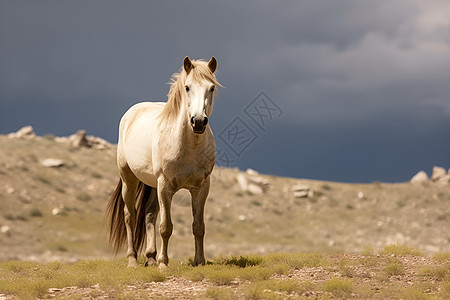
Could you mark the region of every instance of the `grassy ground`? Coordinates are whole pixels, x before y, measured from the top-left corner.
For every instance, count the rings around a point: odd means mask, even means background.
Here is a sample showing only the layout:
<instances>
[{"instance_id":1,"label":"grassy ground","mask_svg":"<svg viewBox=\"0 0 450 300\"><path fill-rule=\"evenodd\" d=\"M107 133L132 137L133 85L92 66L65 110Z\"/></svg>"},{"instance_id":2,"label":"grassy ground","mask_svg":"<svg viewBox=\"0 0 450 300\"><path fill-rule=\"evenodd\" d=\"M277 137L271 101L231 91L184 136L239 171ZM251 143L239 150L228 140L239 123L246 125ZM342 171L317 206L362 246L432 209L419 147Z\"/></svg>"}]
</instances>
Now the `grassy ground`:
<instances>
[{"instance_id":1,"label":"grassy ground","mask_svg":"<svg viewBox=\"0 0 450 300\"><path fill-rule=\"evenodd\" d=\"M74 299L100 298L105 299L153 298L168 299L192 299L196 298L223 299L263 299L346 298L369 299L450 299L450 253L443 253L427 256L417 249L398 245L389 245L378 254L370 247L364 247L360 254L341 254L295 253L217 257L204 266L193 267L190 261L173 260L166 269L161 270L154 267L127 268L125 259L111 260L84 260L73 264L54 262L43 264L21 261L4 262L0 264L0 297L8 299L44 298L51 297Z\"/></svg>"}]
</instances>

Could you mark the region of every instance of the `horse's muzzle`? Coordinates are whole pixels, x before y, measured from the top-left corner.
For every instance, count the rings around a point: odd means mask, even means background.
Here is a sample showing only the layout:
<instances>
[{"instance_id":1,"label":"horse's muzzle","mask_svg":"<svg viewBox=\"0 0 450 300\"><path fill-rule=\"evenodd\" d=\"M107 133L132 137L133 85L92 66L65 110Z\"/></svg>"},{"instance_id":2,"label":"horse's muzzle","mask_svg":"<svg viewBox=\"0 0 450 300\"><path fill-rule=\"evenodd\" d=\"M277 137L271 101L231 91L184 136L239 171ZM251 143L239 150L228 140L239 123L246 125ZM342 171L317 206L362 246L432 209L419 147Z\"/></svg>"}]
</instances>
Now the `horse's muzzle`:
<instances>
[{"instance_id":1,"label":"horse's muzzle","mask_svg":"<svg viewBox=\"0 0 450 300\"><path fill-rule=\"evenodd\" d=\"M201 134L205 132L206 126L208 123L208 119L207 117L201 118L197 118L191 117L190 122L192 126L194 133Z\"/></svg>"}]
</instances>

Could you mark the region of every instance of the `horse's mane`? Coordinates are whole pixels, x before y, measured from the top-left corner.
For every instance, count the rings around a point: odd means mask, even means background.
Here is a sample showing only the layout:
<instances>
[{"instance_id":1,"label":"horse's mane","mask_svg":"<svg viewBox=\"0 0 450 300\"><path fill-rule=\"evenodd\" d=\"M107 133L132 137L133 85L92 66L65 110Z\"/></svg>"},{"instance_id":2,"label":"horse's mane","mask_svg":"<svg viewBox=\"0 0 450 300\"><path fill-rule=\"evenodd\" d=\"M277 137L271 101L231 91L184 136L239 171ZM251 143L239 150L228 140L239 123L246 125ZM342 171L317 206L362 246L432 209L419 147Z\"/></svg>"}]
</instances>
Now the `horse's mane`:
<instances>
[{"instance_id":1,"label":"horse's mane","mask_svg":"<svg viewBox=\"0 0 450 300\"><path fill-rule=\"evenodd\" d=\"M160 115L160 121L165 120L169 121L174 119L178 115L182 101L182 96L184 92L185 88L185 83L187 76L192 73L193 79L194 81L199 82L203 80L207 80L218 86L221 86L217 80L213 72L212 73L208 66L208 63L202 60L192 60L192 68L188 74L183 67L179 73L174 73L171 77L169 84L171 84L168 95L168 99L166 104Z\"/></svg>"}]
</instances>

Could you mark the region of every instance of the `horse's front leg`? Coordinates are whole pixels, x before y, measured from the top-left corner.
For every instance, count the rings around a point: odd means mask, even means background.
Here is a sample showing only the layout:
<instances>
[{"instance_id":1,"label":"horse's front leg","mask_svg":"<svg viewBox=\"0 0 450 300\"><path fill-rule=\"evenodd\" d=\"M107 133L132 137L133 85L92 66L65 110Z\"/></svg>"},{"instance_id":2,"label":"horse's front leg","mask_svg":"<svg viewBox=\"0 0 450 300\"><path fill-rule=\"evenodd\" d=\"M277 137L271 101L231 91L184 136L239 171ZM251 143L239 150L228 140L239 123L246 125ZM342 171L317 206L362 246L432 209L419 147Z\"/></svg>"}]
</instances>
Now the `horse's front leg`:
<instances>
[{"instance_id":1,"label":"horse's front leg","mask_svg":"<svg viewBox=\"0 0 450 300\"><path fill-rule=\"evenodd\" d=\"M194 265L205 265L204 246L203 242L205 233L204 212L204 208L209 191L210 185L210 177L208 176L199 188L194 188L189 189L192 196L192 202L193 222L192 227L195 240L195 252Z\"/></svg>"},{"instance_id":2,"label":"horse's front leg","mask_svg":"<svg viewBox=\"0 0 450 300\"><path fill-rule=\"evenodd\" d=\"M169 239L172 233L173 225L171 219L171 206L172 196L174 195L175 191L174 187L168 181L161 177L158 181L158 185L157 190L159 206L160 206L160 233L162 240L161 246L161 250L158 256L158 264L161 266L167 266L169 261L168 254L168 245Z\"/></svg>"}]
</instances>

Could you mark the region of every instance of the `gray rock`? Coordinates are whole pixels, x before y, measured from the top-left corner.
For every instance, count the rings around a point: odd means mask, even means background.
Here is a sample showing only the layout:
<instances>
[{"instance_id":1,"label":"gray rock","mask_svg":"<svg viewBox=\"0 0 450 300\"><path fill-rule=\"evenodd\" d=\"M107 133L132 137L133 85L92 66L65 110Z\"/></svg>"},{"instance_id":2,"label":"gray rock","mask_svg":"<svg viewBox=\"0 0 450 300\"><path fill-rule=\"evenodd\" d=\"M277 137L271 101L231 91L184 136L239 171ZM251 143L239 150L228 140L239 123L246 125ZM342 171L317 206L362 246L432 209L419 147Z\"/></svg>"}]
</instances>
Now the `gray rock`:
<instances>
[{"instance_id":1,"label":"gray rock","mask_svg":"<svg viewBox=\"0 0 450 300\"><path fill-rule=\"evenodd\" d=\"M69 136L69 141L72 146L79 147L90 147L88 140L86 136L86 131L84 130L78 130L77 133L73 134L74 135Z\"/></svg>"},{"instance_id":2,"label":"gray rock","mask_svg":"<svg viewBox=\"0 0 450 300\"><path fill-rule=\"evenodd\" d=\"M297 184L297 185L292 186L292 189L294 198L303 198L308 197L310 198L314 196L314 192L313 189L306 185L301 184Z\"/></svg>"},{"instance_id":3,"label":"gray rock","mask_svg":"<svg viewBox=\"0 0 450 300\"><path fill-rule=\"evenodd\" d=\"M434 166L433 169L431 179L433 181L437 181L441 178L445 176L447 173L445 169L441 167L437 166Z\"/></svg>"},{"instance_id":4,"label":"gray rock","mask_svg":"<svg viewBox=\"0 0 450 300\"><path fill-rule=\"evenodd\" d=\"M47 167L53 168L60 167L64 165L64 162L62 160L58 159L50 158L49 158L42 160L41 163L42 166Z\"/></svg>"},{"instance_id":5,"label":"gray rock","mask_svg":"<svg viewBox=\"0 0 450 300\"><path fill-rule=\"evenodd\" d=\"M294 198L303 198L308 197L308 191L294 191L293 194Z\"/></svg>"},{"instance_id":6,"label":"gray rock","mask_svg":"<svg viewBox=\"0 0 450 300\"><path fill-rule=\"evenodd\" d=\"M436 181L437 183L442 185L446 185L450 184L450 174L447 174L441 177Z\"/></svg>"},{"instance_id":7,"label":"gray rock","mask_svg":"<svg viewBox=\"0 0 450 300\"><path fill-rule=\"evenodd\" d=\"M55 215L59 215L62 211L62 209L58 207L54 207L56 208L53 208L51 212L53 216L54 215L55 217Z\"/></svg>"},{"instance_id":8,"label":"gray rock","mask_svg":"<svg viewBox=\"0 0 450 300\"><path fill-rule=\"evenodd\" d=\"M267 189L269 185L267 181L259 176L245 174L243 173L239 173L236 178L239 185L242 191L252 195L259 195L264 193Z\"/></svg>"},{"instance_id":9,"label":"gray rock","mask_svg":"<svg viewBox=\"0 0 450 300\"><path fill-rule=\"evenodd\" d=\"M24 126L16 132L15 133L11 133L7 136L9 137L12 138L28 138L37 136L35 134L32 126Z\"/></svg>"},{"instance_id":10,"label":"gray rock","mask_svg":"<svg viewBox=\"0 0 450 300\"><path fill-rule=\"evenodd\" d=\"M422 170L421 170L411 178L410 182L413 183L420 183L427 182L429 179L427 173Z\"/></svg>"},{"instance_id":11,"label":"gray rock","mask_svg":"<svg viewBox=\"0 0 450 300\"><path fill-rule=\"evenodd\" d=\"M0 227L0 232L3 234L8 234L10 231L10 227L5 225Z\"/></svg>"},{"instance_id":12,"label":"gray rock","mask_svg":"<svg viewBox=\"0 0 450 300\"><path fill-rule=\"evenodd\" d=\"M247 192L253 195L259 195L264 193L264 190L258 185L251 183L250 183L247 188Z\"/></svg>"},{"instance_id":13,"label":"gray rock","mask_svg":"<svg viewBox=\"0 0 450 300\"><path fill-rule=\"evenodd\" d=\"M111 144L107 141L99 137L91 136L87 136L88 145L93 148L101 150L108 149L112 147L112 144Z\"/></svg>"},{"instance_id":14,"label":"gray rock","mask_svg":"<svg viewBox=\"0 0 450 300\"><path fill-rule=\"evenodd\" d=\"M252 175L259 175L259 171L258 173L257 171L250 168L249 167L246 171L247 174Z\"/></svg>"}]
</instances>

